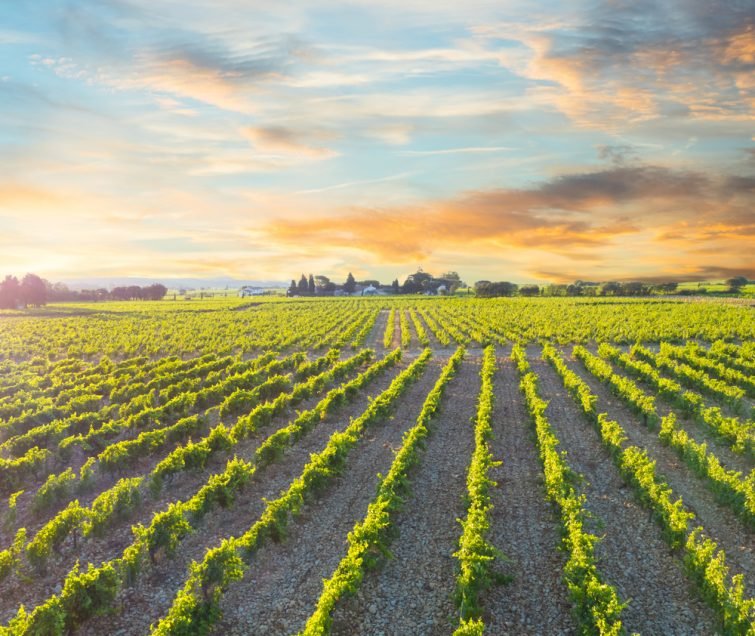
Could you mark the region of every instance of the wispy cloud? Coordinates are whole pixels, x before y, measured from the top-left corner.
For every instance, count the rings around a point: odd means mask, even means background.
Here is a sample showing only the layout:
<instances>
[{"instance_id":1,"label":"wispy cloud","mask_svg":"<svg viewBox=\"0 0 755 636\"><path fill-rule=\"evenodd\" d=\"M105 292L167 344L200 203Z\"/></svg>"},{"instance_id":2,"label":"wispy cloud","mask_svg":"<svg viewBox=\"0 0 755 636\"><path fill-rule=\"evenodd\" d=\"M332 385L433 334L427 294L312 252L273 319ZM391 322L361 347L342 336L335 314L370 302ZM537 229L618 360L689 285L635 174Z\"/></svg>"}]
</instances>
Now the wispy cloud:
<instances>
[{"instance_id":1,"label":"wispy cloud","mask_svg":"<svg viewBox=\"0 0 755 636\"><path fill-rule=\"evenodd\" d=\"M296 194L310 194L321 193L336 190L340 190L364 185L388 182L393 181L402 180L417 174L416 172L405 172L391 175L373 179L369 179L344 182L318 188L302 190Z\"/></svg>"},{"instance_id":2,"label":"wispy cloud","mask_svg":"<svg viewBox=\"0 0 755 636\"><path fill-rule=\"evenodd\" d=\"M533 80L544 80L553 84L536 89L576 123L583 126L619 130L632 123L662 116L664 110L674 105L682 107L685 115L700 119L722 120L750 118L753 112L752 78L755 67L753 55L755 48L755 13L743 3L732 3L724 12L705 0L676 0L665 3L646 2L622 3L602 0L582 9L569 24L502 24L498 30L489 27L480 31L481 37L513 37L529 49L531 55L501 56L502 63L513 71Z\"/></svg>"},{"instance_id":3,"label":"wispy cloud","mask_svg":"<svg viewBox=\"0 0 755 636\"><path fill-rule=\"evenodd\" d=\"M694 274L750 267L753 230L752 121L755 110L755 15L746 1L723 4L697 0L616 2L604 0L437 3L429 0L314 0L308 4L218 0L59 2L44 12L28 1L0 5L0 144L1 270L39 262L52 272L107 267L125 272L243 271L260 267L287 279L290 269L381 271L422 263L436 268L469 268L469 278L503 269L513 278L542 273L621 275L620 267L651 277L657 271Z\"/></svg>"},{"instance_id":4,"label":"wispy cloud","mask_svg":"<svg viewBox=\"0 0 755 636\"><path fill-rule=\"evenodd\" d=\"M299 131L283 126L275 125L262 127L246 127L241 130L242 136L249 140L255 148L263 152L280 153L322 159L333 158L339 153L322 146L313 145L305 140L312 139L318 139L322 141L332 139L335 135L319 130Z\"/></svg>"},{"instance_id":5,"label":"wispy cloud","mask_svg":"<svg viewBox=\"0 0 755 636\"><path fill-rule=\"evenodd\" d=\"M504 146L496 146L492 147L470 147L452 148L428 150L413 150L399 151L398 154L405 156L424 156L443 155L466 154L482 154L495 153L514 150L513 148Z\"/></svg>"}]
</instances>

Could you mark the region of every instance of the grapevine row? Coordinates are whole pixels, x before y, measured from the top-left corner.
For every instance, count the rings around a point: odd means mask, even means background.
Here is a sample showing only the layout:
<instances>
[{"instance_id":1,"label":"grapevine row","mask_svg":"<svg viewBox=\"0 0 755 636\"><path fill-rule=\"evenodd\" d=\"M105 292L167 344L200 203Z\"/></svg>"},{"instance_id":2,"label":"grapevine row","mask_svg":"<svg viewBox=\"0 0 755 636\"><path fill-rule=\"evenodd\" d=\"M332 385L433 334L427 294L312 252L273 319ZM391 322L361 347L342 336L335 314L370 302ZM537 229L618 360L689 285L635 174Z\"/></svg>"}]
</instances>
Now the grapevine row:
<instances>
[{"instance_id":1,"label":"grapevine row","mask_svg":"<svg viewBox=\"0 0 755 636\"><path fill-rule=\"evenodd\" d=\"M223 472L212 475L196 494L186 501L172 503L163 511L156 513L148 526L137 525L133 528L137 539L123 551L122 556L96 567L90 565L88 571L82 574L76 565L65 579L61 593L53 596L29 613L22 607L4 632L12 635L46 633L46 626L57 625L51 634L61 634L95 615L111 611L117 592L125 586L134 584L146 556L154 563L160 553L169 557L173 555L183 537L215 506L230 506L237 493L256 472L255 464L235 458L230 460ZM398 351L379 362L363 374L367 378L374 377L375 373L398 360L400 355ZM327 406L316 409L318 418L326 413L323 409L337 406L343 401L330 395L325 398ZM302 421L312 416L311 411L300 415ZM370 407L373 411L379 407L377 399ZM353 394L344 390L346 396ZM408 377L404 371L404 379Z\"/></svg>"},{"instance_id":2,"label":"grapevine row","mask_svg":"<svg viewBox=\"0 0 755 636\"><path fill-rule=\"evenodd\" d=\"M344 463L347 454L358 442L367 426L385 418L409 385L421 375L432 352L426 348L423 353L404 371L396 377L388 389L378 396L361 416L351 422L347 428L332 435L322 452L313 455L301 474L279 498L268 502L259 520L241 537L224 540L218 547L208 550L202 562L192 564L189 577L167 614L152 630L152 636L184 635L205 633L218 617L220 598L229 585L243 576L245 564L268 538L281 538L291 516L296 516L305 500L315 491L322 488Z\"/></svg>"},{"instance_id":3,"label":"grapevine row","mask_svg":"<svg viewBox=\"0 0 755 636\"><path fill-rule=\"evenodd\" d=\"M491 420L494 402L493 380L496 364L495 346L489 345L484 352L480 374L481 382L474 432L475 444L467 475L467 494L468 504L466 517L461 521L462 529L458 551L453 555L459 561L456 589L456 599L459 612L459 625L455 634L460 635L482 634L484 629L478 597L497 579L492 568L494 560L503 556L486 538L490 526L489 513L492 507L489 490L497 485L488 475L490 470L501 463L494 460L488 441L492 434Z\"/></svg>"},{"instance_id":4,"label":"grapevine row","mask_svg":"<svg viewBox=\"0 0 755 636\"><path fill-rule=\"evenodd\" d=\"M560 512L564 546L568 555L564 570L564 575L582 631L587 634L616 635L623 633L621 614L624 607L615 588L602 580L598 569L594 547L599 538L583 530L586 517L583 496L578 493L573 483L573 473L566 462L564 453L558 451L559 442L545 414L548 404L539 395L537 375L532 372L524 350L519 344L514 344L511 357L515 362L520 375L520 384L535 430L537 444L544 473L547 498L556 504Z\"/></svg>"},{"instance_id":5,"label":"grapevine row","mask_svg":"<svg viewBox=\"0 0 755 636\"><path fill-rule=\"evenodd\" d=\"M704 479L705 483L723 504L728 505L751 526L755 526L755 486L738 471L729 470L722 466L714 454L709 453L705 444L699 444L682 429L677 427L674 414L661 418L654 407L650 413L646 411L649 398L633 381L615 374L609 364L591 354L579 345L574 348L574 356L581 360L587 370L600 380L610 386L613 392L638 412L645 415L646 426L654 431L659 429L660 424L659 438L663 444L671 447L677 454L693 471ZM542 355L562 373L561 360L554 348L546 346Z\"/></svg>"},{"instance_id":6,"label":"grapevine row","mask_svg":"<svg viewBox=\"0 0 755 636\"><path fill-rule=\"evenodd\" d=\"M577 404L581 406L598 431L602 442L607 448L619 470L633 485L644 504L652 510L665 532L665 536L672 547L681 547L684 554L684 564L691 577L697 582L703 595L717 613L727 634L752 634L752 626L755 622L755 599L745 599L743 575L736 575L729 579L724 554L711 539L704 536L704 529L699 526L690 530L690 522L694 517L693 513L686 509L681 499L673 500L672 490L655 474L655 464L647 455L645 451L635 446L625 446L627 438L621 426L616 422L609 420L604 413L598 414L594 406L597 400L585 383L565 365L558 355L552 352L549 359ZM594 408L588 410L590 403Z\"/></svg>"},{"instance_id":7,"label":"grapevine row","mask_svg":"<svg viewBox=\"0 0 755 636\"><path fill-rule=\"evenodd\" d=\"M420 460L420 447L431 431L430 422L437 412L446 386L456 373L465 353L463 347L459 347L444 368L434 387L425 400L415 426L404 434L402 444L387 474L380 482L377 495L369 505L366 516L356 524L347 539L348 546L347 553L339 563L332 575L323 582L323 588L315 609L301 632L301 636L318 636L330 633L331 614L340 598L346 594L354 594L361 583L365 570L377 566L380 554L388 554L393 513L401 507L409 487L407 472Z\"/></svg>"}]
</instances>

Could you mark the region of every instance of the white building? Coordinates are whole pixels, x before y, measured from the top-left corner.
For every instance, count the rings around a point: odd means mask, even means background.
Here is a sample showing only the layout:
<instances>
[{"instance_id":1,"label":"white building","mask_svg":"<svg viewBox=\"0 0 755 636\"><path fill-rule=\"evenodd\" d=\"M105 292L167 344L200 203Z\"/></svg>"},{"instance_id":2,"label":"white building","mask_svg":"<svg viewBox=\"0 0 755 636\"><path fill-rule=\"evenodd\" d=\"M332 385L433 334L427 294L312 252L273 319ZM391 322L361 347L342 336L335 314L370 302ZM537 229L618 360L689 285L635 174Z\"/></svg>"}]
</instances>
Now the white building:
<instances>
[{"instance_id":1,"label":"white building","mask_svg":"<svg viewBox=\"0 0 755 636\"><path fill-rule=\"evenodd\" d=\"M238 296L242 298L252 296L260 296L264 294L264 290L261 288L250 286L244 286L239 289Z\"/></svg>"}]
</instances>

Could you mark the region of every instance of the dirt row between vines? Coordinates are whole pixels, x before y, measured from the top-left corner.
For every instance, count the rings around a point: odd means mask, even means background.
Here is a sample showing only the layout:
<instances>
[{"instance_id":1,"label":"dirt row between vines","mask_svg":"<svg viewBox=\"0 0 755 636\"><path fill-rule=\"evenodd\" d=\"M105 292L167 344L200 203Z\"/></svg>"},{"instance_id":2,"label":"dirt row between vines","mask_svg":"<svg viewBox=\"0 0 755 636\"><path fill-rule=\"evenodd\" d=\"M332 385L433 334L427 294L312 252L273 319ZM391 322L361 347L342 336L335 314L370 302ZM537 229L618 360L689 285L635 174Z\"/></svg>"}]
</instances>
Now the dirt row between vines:
<instances>
[{"instance_id":1,"label":"dirt row between vines","mask_svg":"<svg viewBox=\"0 0 755 636\"><path fill-rule=\"evenodd\" d=\"M396 517L391 559L366 575L357 594L339 602L334 612L334 635L438 635L451 633L458 619L453 597L457 564L453 557L461 530L457 518L463 517L466 473L473 446L473 419L480 384L478 375L482 349L471 347L457 375L449 385L418 464L410 471L410 495ZM346 467L293 521L282 543L265 543L255 555L245 577L231 586L221 601L222 618L211 633L231 636L254 633L277 635L297 633L314 609L324 578L329 577L347 550L346 536L375 496L378 472L384 475L453 348L438 350L424 373L397 402L394 417L369 428L347 458ZM526 351L540 382L540 393L549 403L546 413L560 441L570 467L585 477L580 486L591 516L587 529L602 538L596 546L600 574L629 604L622 615L627 632L668 635L717 632L715 617L683 570L680 553L669 548L656 521L634 497L582 411L572 401L552 367L539 359L540 347L532 344ZM512 576L511 582L491 588L481 599L487 634L574 634L578 632L562 575L564 561L557 510L545 499L542 471L524 400L518 388L519 377L510 358L500 357L494 380L493 455L504 463L490 473L499 485L492 490L490 540L509 559L496 564L496 571ZM386 388L399 369L392 369L377 379L351 404L343 407L287 450L280 461L260 471L229 509L213 509L193 533L183 540L175 557L146 568L136 586L119 595L117 613L89 620L76 634L122 636L145 633L166 612L187 576L189 565L225 537L241 535L261 514L264 498L273 499L299 474L312 453L322 450L333 431L341 430L365 409L370 399ZM578 363L569 358L568 365L585 380L599 399L598 408L621 423L630 439L658 461L658 472L698 515L699 520L726 551L732 570L745 573L747 590L753 590L752 536L729 510L717 504L701 482L628 409ZM15 591L8 583L3 618L15 613L20 596L29 608L51 593L74 558L69 549L65 562L54 566L36 590ZM105 541L88 542L78 550L82 563L116 557L131 540L130 521L115 528ZM205 472L182 475L160 498L161 505L192 492L213 472L221 470L229 456L223 455ZM294 416L290 413L237 447L236 454L249 460L262 439ZM374 348L382 352L382 312L370 337L380 334ZM147 522L158 503L141 509L137 520ZM422 350L417 346L405 352L402 369ZM509 356L509 347L497 347L498 356ZM297 409L318 403L319 395Z\"/></svg>"},{"instance_id":2,"label":"dirt row between vines","mask_svg":"<svg viewBox=\"0 0 755 636\"><path fill-rule=\"evenodd\" d=\"M628 633L636 631L647 634L681 635L715 632L715 620L711 611L700 599L695 588L685 574L678 554L673 554L664 540L659 526L633 496L632 491L623 480L598 435L585 416L568 395L555 371L544 361L532 360L532 369L539 376L541 396L549 402L546 414L564 450L569 466L584 477L581 490L586 496L585 507L592 516L587 530L603 538L596 546L596 554L599 560L598 569L606 582L615 586L621 599L630 603L621 616Z\"/></svg>"},{"instance_id":3,"label":"dirt row between vines","mask_svg":"<svg viewBox=\"0 0 755 636\"><path fill-rule=\"evenodd\" d=\"M91 620L80 630L80 634L145 634L148 627L166 613L187 576L190 563L203 557L206 549L218 545L223 538L242 535L259 517L265 505L264 499L275 499L299 475L312 454L323 449L332 433L346 427L351 419L361 414L367 406L370 396L374 397L387 387L392 377L383 377L359 395L356 401L325 420L285 453L282 460L259 472L230 508L212 511L203 521L198 529L184 540L174 559L167 559L153 568L137 587L127 590L123 596L122 610L115 616L105 616ZM348 463L363 466L365 471L354 483L368 482L370 469L378 460L369 453L390 453L390 444L396 441L389 436L396 431L392 426L379 425L366 431L364 441L351 452ZM434 382L427 371L402 397L397 406L399 413L421 398ZM339 486L345 483L347 488L353 485L351 480L338 479ZM394 370L386 376L395 375Z\"/></svg>"},{"instance_id":4,"label":"dirt row between vines","mask_svg":"<svg viewBox=\"0 0 755 636\"><path fill-rule=\"evenodd\" d=\"M365 340L365 346L373 349L377 352L380 352L384 350L383 343L383 339L389 315L389 310L385 309L380 310L377 318L368 336Z\"/></svg>"},{"instance_id":5,"label":"dirt row between vines","mask_svg":"<svg viewBox=\"0 0 755 636\"><path fill-rule=\"evenodd\" d=\"M681 497L686 507L697 516L692 523L703 526L707 534L725 551L727 564L732 574L742 573L745 577L745 594L751 597L755 590L755 545L752 534L735 514L730 507L720 504L704 482L704 478L696 475L676 454L672 449L662 444L657 434L644 426L636 414L629 410L620 398L614 396L608 387L587 371L578 361L567 359L567 365L587 383L593 393L598 396L597 408L599 412L607 412L609 418L617 421L622 425L630 444L646 449L648 456L656 462L656 470L668 484L676 497Z\"/></svg>"},{"instance_id":6,"label":"dirt row between vines","mask_svg":"<svg viewBox=\"0 0 755 636\"><path fill-rule=\"evenodd\" d=\"M491 447L494 457L503 462L490 476L499 484L491 493L493 507L490 519L490 540L511 562L500 567L499 572L513 577L509 584L492 587L480 602L485 610L484 619L489 634L574 634L576 630L566 587L561 578L566 558L563 551L557 550L560 543L560 527L557 510L545 498L542 467L538 455L534 433L519 386L519 377L511 359L499 358L499 369L494 378L495 398Z\"/></svg>"},{"instance_id":7,"label":"dirt row between vines","mask_svg":"<svg viewBox=\"0 0 755 636\"><path fill-rule=\"evenodd\" d=\"M148 524L155 513L167 508L170 503L188 499L204 484L211 475L223 471L228 460L234 455L250 461L260 443L278 428L284 426L296 416L294 409L289 409L284 413L275 417L271 423L238 444L229 452L213 453L205 470L183 471L170 478L157 497L146 497L139 507L136 515L110 528L103 538L92 538L80 541L78 550L74 550L71 538L67 539L62 548L61 555L51 560L46 573L34 576L32 585L19 585L16 577L10 577L0 585L3 602L2 620L6 623L22 602L27 608L34 607L53 594L59 592L62 581L76 561L98 564L121 555L123 551L134 539L131 527L137 523ZM366 407L368 395L374 395L385 389L398 371L391 369L381 375L351 404L341 408L336 414L322 422L321 426L325 428L333 421L338 422L340 418L358 414ZM328 390L340 383L336 383L321 393L301 402L296 408L300 412L314 407ZM272 466L259 472L257 479L261 479ZM133 593L137 594L141 586L137 585ZM349 377L356 376L356 370ZM319 428L309 434L316 434ZM238 504L231 509L238 509Z\"/></svg>"},{"instance_id":8,"label":"dirt row between vines","mask_svg":"<svg viewBox=\"0 0 755 636\"><path fill-rule=\"evenodd\" d=\"M462 365L446 390L441 406L441 411L431 425L431 433L419 463L410 474L411 494L395 518L396 535L390 547L393 557L378 571L368 573L357 595L340 604L335 611L333 634L344 636L352 634L447 634L453 631L455 615L453 598L456 564L452 556L458 546L460 526L456 519L465 516L464 497L466 490L466 474L474 443L473 419L480 385L478 360L468 359Z\"/></svg>"},{"instance_id":9,"label":"dirt row between vines","mask_svg":"<svg viewBox=\"0 0 755 636\"><path fill-rule=\"evenodd\" d=\"M257 633L285 634L298 632L314 609L322 589L322 580L333 572L346 550L346 536L356 522L363 518L377 490L377 474L387 472L405 431L413 426L425 396L429 392L440 373L440 362L432 361L416 384L411 387L398 405L393 417L370 428L348 458L345 471L315 500L306 505L300 518L293 523L290 534L283 543L266 545L257 553L252 567L241 582L234 584L221 603L223 619L212 632L225 635Z\"/></svg>"},{"instance_id":10,"label":"dirt row between vines","mask_svg":"<svg viewBox=\"0 0 755 636\"><path fill-rule=\"evenodd\" d=\"M753 469L753 461L741 454L734 452L721 438L717 437L707 428L693 419L685 416L679 409L671 404L668 399L659 394L648 382L630 374L617 364L610 362L615 374L635 382L640 389L655 397L656 408L661 417L673 412L677 418L677 426L684 428L689 435L694 438L696 442L707 444L709 452L713 452L725 467L742 472L746 474ZM597 355L597 345L588 348L593 354ZM711 407L710 400L706 397L706 404Z\"/></svg>"}]
</instances>

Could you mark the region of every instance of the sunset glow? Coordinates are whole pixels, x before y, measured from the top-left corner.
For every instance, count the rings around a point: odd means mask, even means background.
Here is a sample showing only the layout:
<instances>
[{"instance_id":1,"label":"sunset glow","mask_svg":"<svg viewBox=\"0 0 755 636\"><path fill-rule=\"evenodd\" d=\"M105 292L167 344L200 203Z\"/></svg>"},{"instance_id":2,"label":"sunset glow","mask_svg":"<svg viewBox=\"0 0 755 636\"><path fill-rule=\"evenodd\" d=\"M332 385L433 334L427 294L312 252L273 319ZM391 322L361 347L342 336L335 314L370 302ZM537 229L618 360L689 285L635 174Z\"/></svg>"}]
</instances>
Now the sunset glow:
<instances>
[{"instance_id":1,"label":"sunset glow","mask_svg":"<svg viewBox=\"0 0 755 636\"><path fill-rule=\"evenodd\" d=\"M306 271L341 278L348 271L389 281L421 266L430 271L458 270L465 280L551 281L672 278L676 280L755 276L755 7L752 3L701 0L497 1L431 2L420 0L276 2L227 0L13 0L0 6L0 275L32 271L53 280L90 276L215 277L288 280Z\"/></svg>"}]
</instances>

